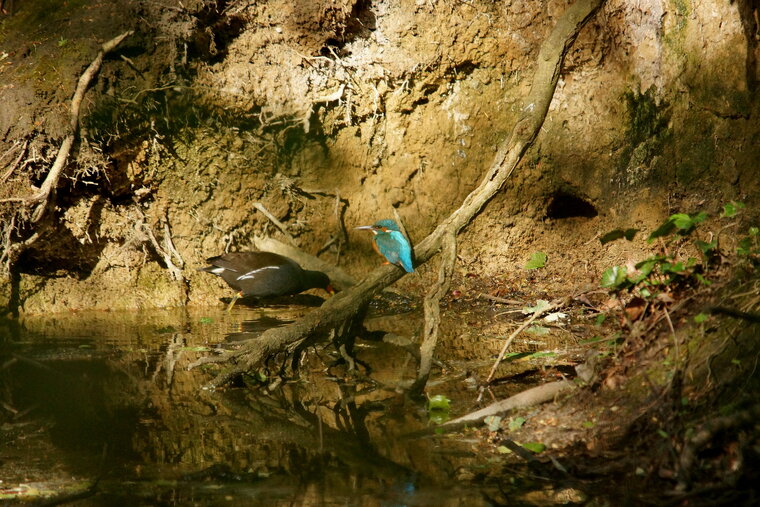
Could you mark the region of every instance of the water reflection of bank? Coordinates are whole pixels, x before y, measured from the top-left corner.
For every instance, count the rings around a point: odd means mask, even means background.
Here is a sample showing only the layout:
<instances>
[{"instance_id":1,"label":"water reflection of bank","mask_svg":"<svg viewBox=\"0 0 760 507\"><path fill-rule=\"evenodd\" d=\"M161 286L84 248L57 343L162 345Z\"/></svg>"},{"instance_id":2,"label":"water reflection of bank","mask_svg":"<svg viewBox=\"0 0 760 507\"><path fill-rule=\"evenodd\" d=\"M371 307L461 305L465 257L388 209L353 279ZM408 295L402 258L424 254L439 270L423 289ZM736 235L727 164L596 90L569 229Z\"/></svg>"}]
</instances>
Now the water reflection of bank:
<instances>
[{"instance_id":1,"label":"water reflection of bank","mask_svg":"<svg viewBox=\"0 0 760 507\"><path fill-rule=\"evenodd\" d=\"M143 316L104 314L37 323L27 322L18 339L3 346L13 360L1 373L5 397L19 411L28 410L22 421L37 421L35 437L56 452L49 454L54 463L24 454L19 448L23 430L3 446L15 448L15 457L27 463L26 475L51 480L50 469L88 480L98 479L96 498L109 501L165 498L167 494L180 501L232 497L276 504L328 503L389 504L483 504L482 491L457 482L463 468L477 465L471 444L444 437L405 439L404 435L429 427L427 415L419 405L408 401L396 388L401 381L414 378L416 363L402 348L380 342L363 343L356 353L371 369L370 375L351 376L340 366L330 366L333 358L329 347L308 350L296 379L287 380L272 390L271 382L253 377L242 387L207 392L201 388L211 377L202 370L187 371L189 363L221 346L235 346L230 339L253 331L242 320L278 324L297 318L301 310L277 309L269 315L248 309L230 316L214 311L198 313L164 312Z\"/></svg>"}]
</instances>

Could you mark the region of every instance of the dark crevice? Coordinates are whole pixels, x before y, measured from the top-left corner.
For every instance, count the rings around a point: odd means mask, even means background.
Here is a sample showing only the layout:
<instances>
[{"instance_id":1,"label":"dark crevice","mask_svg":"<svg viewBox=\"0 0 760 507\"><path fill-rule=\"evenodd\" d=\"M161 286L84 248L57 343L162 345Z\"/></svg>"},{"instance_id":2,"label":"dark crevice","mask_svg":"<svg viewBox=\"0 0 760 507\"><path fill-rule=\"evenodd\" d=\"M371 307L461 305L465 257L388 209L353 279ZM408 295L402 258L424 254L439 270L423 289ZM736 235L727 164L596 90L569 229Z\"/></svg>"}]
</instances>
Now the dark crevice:
<instances>
[{"instance_id":1,"label":"dark crevice","mask_svg":"<svg viewBox=\"0 0 760 507\"><path fill-rule=\"evenodd\" d=\"M577 217L588 218L592 218L597 216L598 212L592 204L581 198L568 193L559 191L552 195L547 209L546 218L551 219L561 219Z\"/></svg>"},{"instance_id":2,"label":"dark crevice","mask_svg":"<svg viewBox=\"0 0 760 507\"><path fill-rule=\"evenodd\" d=\"M208 4L194 15L197 21L197 27L190 39L188 47L188 57L192 59L199 59L213 64L220 62L226 57L230 44L241 34L245 27L245 20L240 16L225 16L224 11L228 2L220 1L215 3Z\"/></svg>"}]
</instances>

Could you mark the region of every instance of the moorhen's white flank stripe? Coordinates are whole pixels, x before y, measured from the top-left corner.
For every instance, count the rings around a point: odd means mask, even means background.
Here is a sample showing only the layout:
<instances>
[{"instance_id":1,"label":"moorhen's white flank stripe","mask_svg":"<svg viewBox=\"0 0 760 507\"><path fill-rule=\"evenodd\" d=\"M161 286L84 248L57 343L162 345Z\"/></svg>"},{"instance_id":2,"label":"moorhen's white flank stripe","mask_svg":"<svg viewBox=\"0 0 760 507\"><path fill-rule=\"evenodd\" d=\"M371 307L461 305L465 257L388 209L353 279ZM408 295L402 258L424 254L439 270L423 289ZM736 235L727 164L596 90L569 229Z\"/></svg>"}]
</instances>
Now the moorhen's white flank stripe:
<instances>
[{"instance_id":1,"label":"moorhen's white flank stripe","mask_svg":"<svg viewBox=\"0 0 760 507\"><path fill-rule=\"evenodd\" d=\"M269 269L280 269L280 266L266 266L264 267L250 271L238 277L237 280L241 280L245 279L254 278L256 273Z\"/></svg>"}]
</instances>

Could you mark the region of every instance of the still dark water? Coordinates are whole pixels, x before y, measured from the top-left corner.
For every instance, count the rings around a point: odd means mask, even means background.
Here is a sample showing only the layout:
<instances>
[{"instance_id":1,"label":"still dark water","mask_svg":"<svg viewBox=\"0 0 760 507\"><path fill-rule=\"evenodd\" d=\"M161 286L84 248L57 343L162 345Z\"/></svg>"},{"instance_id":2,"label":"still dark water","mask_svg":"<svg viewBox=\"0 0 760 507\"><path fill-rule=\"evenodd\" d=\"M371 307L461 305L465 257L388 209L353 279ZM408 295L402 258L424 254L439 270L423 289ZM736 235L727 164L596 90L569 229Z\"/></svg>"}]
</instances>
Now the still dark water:
<instances>
[{"instance_id":1,"label":"still dark water","mask_svg":"<svg viewBox=\"0 0 760 507\"><path fill-rule=\"evenodd\" d=\"M520 501L513 493L525 478L505 476L482 441L471 434L441 435L419 433L435 426L425 406L404 397L402 388L414 378L417 361L401 346L380 341L358 342L356 353L363 365L360 377L349 375L331 346L321 345L307 351L296 376L277 382L278 361L235 386L214 390L203 389L216 370L206 367L187 369L196 359L235 347L266 329L293 321L310 308L285 306L263 309L239 307L229 314L218 308L124 313L87 313L25 319L22 323L5 322L2 327L0 373L2 412L0 432L0 500L53 498L73 501L78 505L443 505L534 504ZM472 410L476 394L466 379L466 365L432 377L427 393L450 398L453 417ZM391 331L401 337L414 335L422 324L418 315L408 314L369 319L368 328Z\"/></svg>"}]
</instances>

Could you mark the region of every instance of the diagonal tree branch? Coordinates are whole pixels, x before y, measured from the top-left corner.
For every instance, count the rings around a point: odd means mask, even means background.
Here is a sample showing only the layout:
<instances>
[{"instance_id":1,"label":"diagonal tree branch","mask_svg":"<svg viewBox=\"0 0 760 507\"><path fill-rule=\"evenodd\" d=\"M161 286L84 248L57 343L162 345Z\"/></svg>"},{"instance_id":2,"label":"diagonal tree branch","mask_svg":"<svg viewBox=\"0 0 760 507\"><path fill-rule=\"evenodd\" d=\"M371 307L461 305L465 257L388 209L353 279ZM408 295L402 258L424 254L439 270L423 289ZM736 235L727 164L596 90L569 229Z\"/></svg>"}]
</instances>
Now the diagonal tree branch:
<instances>
[{"instance_id":1,"label":"diagonal tree branch","mask_svg":"<svg viewBox=\"0 0 760 507\"><path fill-rule=\"evenodd\" d=\"M576 38L581 29L603 4L604 0L579 0L565 11L540 49L531 87L524 106L508 140L502 145L480 185L466 197L461 205L415 248L415 257L418 264L424 263L436 254L441 247L443 238L448 235L455 235L475 217L486 203L499 191L536 137L544 121L557 84L564 56ZM223 384L235 377L258 367L270 356L282 351L293 352L306 343L328 337L335 338L335 329L351 329L349 323L359 315L373 297L383 289L403 276L404 271L395 266L387 265L375 269L363 281L331 298L319 308L287 327L271 329L235 352L222 357L201 359L190 367L210 362L228 361L232 366L218 375L207 387L212 388Z\"/></svg>"}]
</instances>

